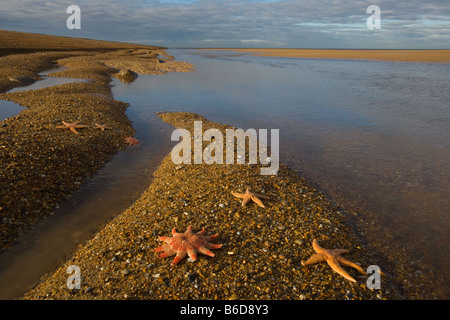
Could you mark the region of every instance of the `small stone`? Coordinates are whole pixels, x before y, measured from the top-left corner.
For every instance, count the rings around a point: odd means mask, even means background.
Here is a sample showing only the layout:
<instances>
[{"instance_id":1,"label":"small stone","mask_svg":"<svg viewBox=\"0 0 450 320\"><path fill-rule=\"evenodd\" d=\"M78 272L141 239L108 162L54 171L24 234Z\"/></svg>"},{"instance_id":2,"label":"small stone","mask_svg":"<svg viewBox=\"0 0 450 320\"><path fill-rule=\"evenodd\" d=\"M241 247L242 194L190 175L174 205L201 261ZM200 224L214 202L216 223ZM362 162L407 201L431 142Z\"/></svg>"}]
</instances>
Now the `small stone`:
<instances>
[{"instance_id":1,"label":"small stone","mask_svg":"<svg viewBox=\"0 0 450 320\"><path fill-rule=\"evenodd\" d=\"M131 272L131 270L129 269L125 269L121 271L121 274L126 275L130 274Z\"/></svg>"},{"instance_id":2,"label":"small stone","mask_svg":"<svg viewBox=\"0 0 450 320\"><path fill-rule=\"evenodd\" d=\"M199 275L197 274L199 273L194 272L192 274L191 272L188 276L188 281L192 283L197 279Z\"/></svg>"},{"instance_id":3,"label":"small stone","mask_svg":"<svg viewBox=\"0 0 450 320\"><path fill-rule=\"evenodd\" d=\"M117 78L123 82L129 83L127 82L133 82L137 77L138 76L137 73L127 69L123 69L118 73L114 75Z\"/></svg>"},{"instance_id":4,"label":"small stone","mask_svg":"<svg viewBox=\"0 0 450 320\"><path fill-rule=\"evenodd\" d=\"M235 293L231 294L233 295L227 300L238 300L239 299L239 295Z\"/></svg>"}]
</instances>

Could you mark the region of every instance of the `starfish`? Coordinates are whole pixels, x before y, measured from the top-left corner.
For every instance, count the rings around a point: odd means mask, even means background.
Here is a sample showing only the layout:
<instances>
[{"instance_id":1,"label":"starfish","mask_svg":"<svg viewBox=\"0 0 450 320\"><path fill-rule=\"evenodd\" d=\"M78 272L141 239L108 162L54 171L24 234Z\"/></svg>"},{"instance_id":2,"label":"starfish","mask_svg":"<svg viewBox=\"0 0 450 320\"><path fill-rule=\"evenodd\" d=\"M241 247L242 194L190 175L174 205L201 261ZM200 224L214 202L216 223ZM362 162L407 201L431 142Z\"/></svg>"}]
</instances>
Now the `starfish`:
<instances>
[{"instance_id":1,"label":"starfish","mask_svg":"<svg viewBox=\"0 0 450 320\"><path fill-rule=\"evenodd\" d=\"M218 237L218 234L208 236L204 236L205 232L206 232L204 228L200 231L194 234L190 225L185 233L177 233L175 228L173 228L172 233L173 237L158 236L160 240L167 243L154 249L155 252L162 252L159 256L159 258L163 258L177 254L173 261L174 266L187 255L194 261L197 261L197 252L213 257L215 254L208 249L217 249L222 247L222 244L213 244L208 242Z\"/></svg>"},{"instance_id":2,"label":"starfish","mask_svg":"<svg viewBox=\"0 0 450 320\"><path fill-rule=\"evenodd\" d=\"M85 128L88 126L84 125L78 125L79 121L72 123L68 123L64 121L61 122L65 125L63 126L57 126L57 128L64 129L69 129L76 134L78 134L79 133L75 130L78 128Z\"/></svg>"},{"instance_id":3,"label":"starfish","mask_svg":"<svg viewBox=\"0 0 450 320\"><path fill-rule=\"evenodd\" d=\"M139 144L140 142L139 140L133 137L127 136L125 138L124 136L124 141L130 145L128 146L131 146Z\"/></svg>"},{"instance_id":4,"label":"starfish","mask_svg":"<svg viewBox=\"0 0 450 320\"><path fill-rule=\"evenodd\" d=\"M243 199L242 204L242 206L244 206L251 200L258 204L261 207L265 207L261 200L258 198L269 199L266 196L250 192L250 191L247 187L246 193L242 194L233 192L230 193L236 197L241 198Z\"/></svg>"},{"instance_id":5,"label":"starfish","mask_svg":"<svg viewBox=\"0 0 450 320\"><path fill-rule=\"evenodd\" d=\"M367 275L367 273L358 265L339 256L341 254L350 252L349 250L343 249L338 249L328 250L320 247L316 239L313 239L312 245L317 254L312 255L307 261L301 261L302 265L305 266L321 262L326 261L333 270L348 280L353 282L357 281L349 275L340 265L340 263L349 266L353 267L358 270L362 274Z\"/></svg>"},{"instance_id":6,"label":"starfish","mask_svg":"<svg viewBox=\"0 0 450 320\"><path fill-rule=\"evenodd\" d=\"M111 129L105 125L102 125L95 123L96 127L97 128L102 130L103 131L106 129Z\"/></svg>"}]
</instances>

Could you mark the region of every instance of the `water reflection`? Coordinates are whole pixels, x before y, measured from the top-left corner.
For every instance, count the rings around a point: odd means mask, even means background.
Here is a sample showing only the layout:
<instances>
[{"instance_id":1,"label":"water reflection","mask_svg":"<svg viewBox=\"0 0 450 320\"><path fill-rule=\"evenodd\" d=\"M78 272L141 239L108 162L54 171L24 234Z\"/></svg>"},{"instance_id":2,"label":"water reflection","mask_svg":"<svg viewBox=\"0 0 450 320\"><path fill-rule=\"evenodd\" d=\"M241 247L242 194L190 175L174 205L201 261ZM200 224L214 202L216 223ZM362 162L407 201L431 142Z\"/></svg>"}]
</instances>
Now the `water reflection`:
<instances>
[{"instance_id":1,"label":"water reflection","mask_svg":"<svg viewBox=\"0 0 450 320\"><path fill-rule=\"evenodd\" d=\"M2 121L6 119L17 115L18 113L24 109L24 107L16 103L10 101L0 100L0 121Z\"/></svg>"},{"instance_id":2,"label":"water reflection","mask_svg":"<svg viewBox=\"0 0 450 320\"><path fill-rule=\"evenodd\" d=\"M49 74L65 70L65 68L56 67L49 70L39 73L39 75L42 79L32 83L28 85L20 86L7 91L8 93L24 91L41 89L58 85L77 82L86 82L89 80L75 78L48 76ZM0 100L0 122L8 118L18 115L22 111L24 107L19 104L9 101Z\"/></svg>"}]
</instances>

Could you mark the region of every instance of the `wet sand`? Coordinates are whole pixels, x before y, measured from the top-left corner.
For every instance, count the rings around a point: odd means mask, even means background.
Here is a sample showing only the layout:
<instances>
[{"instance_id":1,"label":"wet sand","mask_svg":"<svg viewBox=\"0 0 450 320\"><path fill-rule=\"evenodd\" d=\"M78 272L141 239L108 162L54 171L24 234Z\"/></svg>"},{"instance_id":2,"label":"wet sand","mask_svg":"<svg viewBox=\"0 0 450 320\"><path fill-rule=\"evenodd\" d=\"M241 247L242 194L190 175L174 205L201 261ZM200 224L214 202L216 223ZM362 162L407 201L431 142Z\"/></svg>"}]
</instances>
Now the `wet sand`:
<instances>
[{"instance_id":1,"label":"wet sand","mask_svg":"<svg viewBox=\"0 0 450 320\"><path fill-rule=\"evenodd\" d=\"M260 49L213 49L216 50L231 50L239 52L253 53L257 55L273 57L306 58L335 59L356 59L371 60L392 61L415 62L446 63L450 63L450 50L349 50L341 49L343 50L319 49L267 49L264 48Z\"/></svg>"},{"instance_id":2,"label":"wet sand","mask_svg":"<svg viewBox=\"0 0 450 320\"><path fill-rule=\"evenodd\" d=\"M113 99L109 82L123 67L139 73L159 74L171 71L189 71L193 66L166 57L163 48L128 44L0 31L0 93L0 99L18 103L27 108L16 116L0 122L0 251L6 249L24 232L28 230L39 220L51 215L60 202L68 197L105 164L118 151L127 147L123 137L134 135L134 128L124 112L129 104ZM3 93L10 89L22 85L29 80L39 80L39 72L53 68L56 64L67 69L50 75L57 76L90 79L88 83L72 83L37 90L9 93ZM63 122L77 122L88 127L78 129L78 134L57 128ZM103 131L96 127L96 123L110 127Z\"/></svg>"}]
</instances>

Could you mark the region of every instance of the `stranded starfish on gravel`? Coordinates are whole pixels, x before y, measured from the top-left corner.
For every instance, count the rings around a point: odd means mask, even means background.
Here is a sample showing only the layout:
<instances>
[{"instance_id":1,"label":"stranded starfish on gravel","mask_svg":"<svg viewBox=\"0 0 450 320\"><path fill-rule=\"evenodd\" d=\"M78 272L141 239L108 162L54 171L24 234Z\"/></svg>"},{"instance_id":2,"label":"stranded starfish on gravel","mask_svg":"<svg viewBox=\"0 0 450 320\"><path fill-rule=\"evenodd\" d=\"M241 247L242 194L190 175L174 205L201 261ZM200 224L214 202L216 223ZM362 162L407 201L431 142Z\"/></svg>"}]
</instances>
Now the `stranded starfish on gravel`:
<instances>
[{"instance_id":1,"label":"stranded starfish on gravel","mask_svg":"<svg viewBox=\"0 0 450 320\"><path fill-rule=\"evenodd\" d=\"M105 125L102 125L95 123L97 129L101 129L103 131L106 129L111 129Z\"/></svg>"},{"instance_id":2,"label":"stranded starfish on gravel","mask_svg":"<svg viewBox=\"0 0 450 320\"><path fill-rule=\"evenodd\" d=\"M320 247L316 239L313 239L312 245L317 254L312 255L307 261L301 261L302 265L305 266L321 262L326 261L334 271L338 273L349 281L356 282L356 280L349 275L340 265L340 263L349 266L353 267L358 270L362 274L367 275L367 273L358 265L339 256L341 254L350 252L349 250L343 249L338 249L328 250Z\"/></svg>"},{"instance_id":3,"label":"stranded starfish on gravel","mask_svg":"<svg viewBox=\"0 0 450 320\"><path fill-rule=\"evenodd\" d=\"M78 134L79 133L75 130L78 128L85 128L88 126L84 125L78 125L79 121L72 123L68 123L64 121L61 122L65 125L63 126L57 126L57 128L64 129L69 129L76 134Z\"/></svg>"},{"instance_id":4,"label":"stranded starfish on gravel","mask_svg":"<svg viewBox=\"0 0 450 320\"><path fill-rule=\"evenodd\" d=\"M236 197L241 198L243 199L242 204L242 206L244 206L251 200L258 204L261 207L265 207L261 200L258 198L269 199L266 196L250 192L250 191L247 187L246 193L242 194L233 192L230 193Z\"/></svg>"},{"instance_id":5,"label":"stranded starfish on gravel","mask_svg":"<svg viewBox=\"0 0 450 320\"><path fill-rule=\"evenodd\" d=\"M139 144L140 142L139 140L133 137L128 136L124 137L124 139L125 143L128 143L129 146L131 146Z\"/></svg>"},{"instance_id":6,"label":"stranded starfish on gravel","mask_svg":"<svg viewBox=\"0 0 450 320\"><path fill-rule=\"evenodd\" d=\"M218 237L218 234L208 236L204 236L205 232L206 232L204 228L200 231L194 234L190 225L185 233L177 233L175 228L173 228L172 233L173 237L158 236L160 240L167 243L153 250L157 252L165 251L158 256L163 258L177 254L173 261L174 266L187 255L194 261L197 261L197 252L213 257L215 254L208 249L217 249L222 247L222 244L213 244L208 242Z\"/></svg>"}]
</instances>

